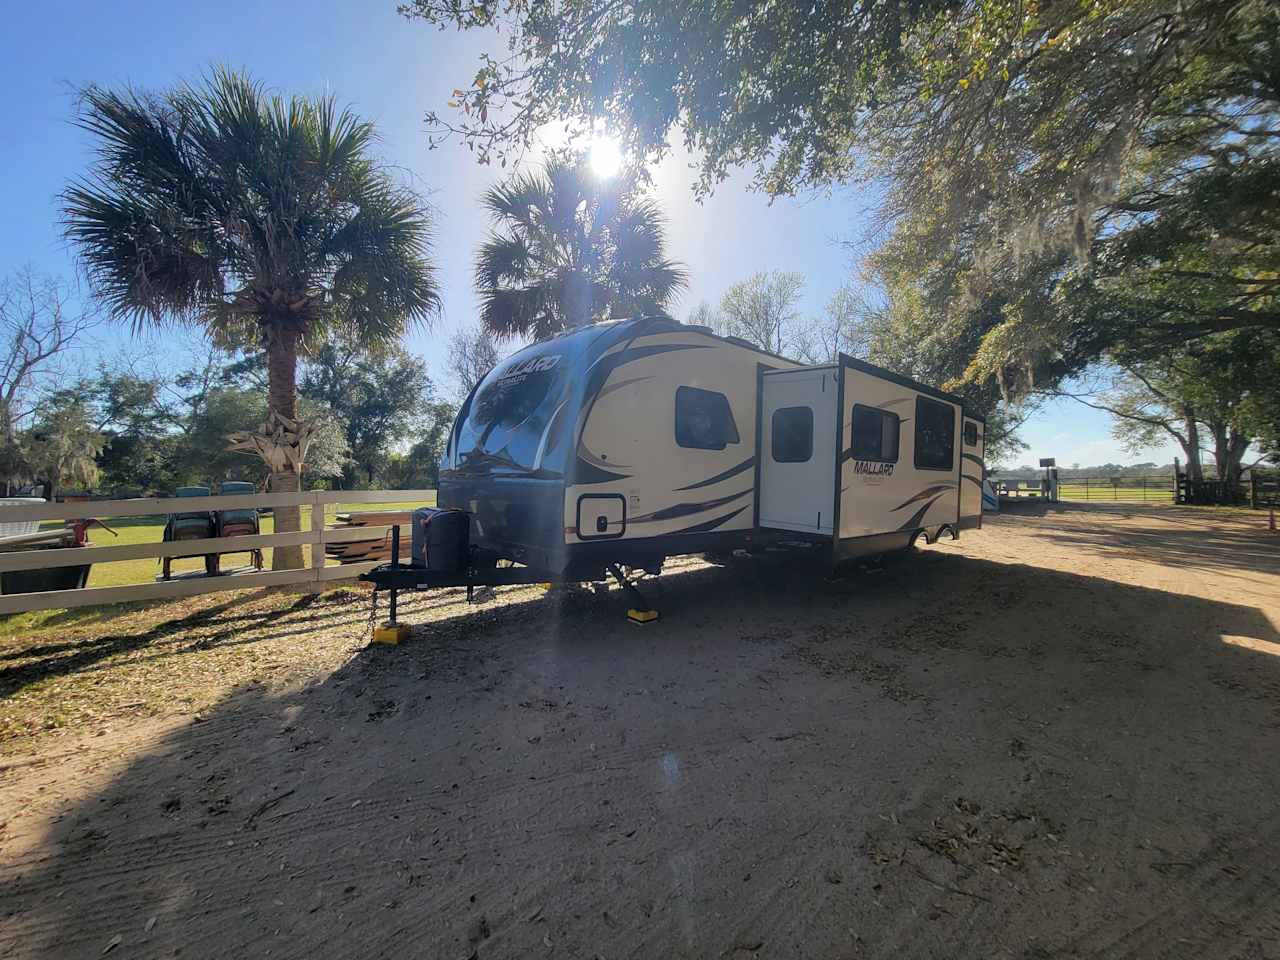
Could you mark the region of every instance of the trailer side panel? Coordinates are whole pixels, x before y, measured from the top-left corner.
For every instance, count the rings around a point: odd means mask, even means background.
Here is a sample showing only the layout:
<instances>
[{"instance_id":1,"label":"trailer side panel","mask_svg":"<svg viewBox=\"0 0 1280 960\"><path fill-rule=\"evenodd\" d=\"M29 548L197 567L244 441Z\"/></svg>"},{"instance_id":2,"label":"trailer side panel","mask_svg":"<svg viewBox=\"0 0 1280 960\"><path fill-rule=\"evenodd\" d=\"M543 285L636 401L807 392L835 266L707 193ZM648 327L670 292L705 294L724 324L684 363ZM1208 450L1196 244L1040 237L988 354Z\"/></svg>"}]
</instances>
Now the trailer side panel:
<instances>
[{"instance_id":1,"label":"trailer side panel","mask_svg":"<svg viewBox=\"0 0 1280 960\"><path fill-rule=\"evenodd\" d=\"M839 537L837 558L904 547L922 530L931 539L944 527L955 529L960 515L961 405L953 397L846 357L841 359L844 380L841 437Z\"/></svg>"}]
</instances>

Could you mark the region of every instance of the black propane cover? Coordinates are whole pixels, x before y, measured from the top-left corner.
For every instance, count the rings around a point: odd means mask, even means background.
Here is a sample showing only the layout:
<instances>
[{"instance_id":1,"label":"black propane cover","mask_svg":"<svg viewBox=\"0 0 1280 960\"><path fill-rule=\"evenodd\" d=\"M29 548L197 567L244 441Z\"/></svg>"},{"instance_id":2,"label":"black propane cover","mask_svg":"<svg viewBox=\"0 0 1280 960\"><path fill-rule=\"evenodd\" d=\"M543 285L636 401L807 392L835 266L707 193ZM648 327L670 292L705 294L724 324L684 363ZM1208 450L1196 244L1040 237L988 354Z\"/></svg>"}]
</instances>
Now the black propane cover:
<instances>
[{"instance_id":1,"label":"black propane cover","mask_svg":"<svg viewBox=\"0 0 1280 960\"><path fill-rule=\"evenodd\" d=\"M412 513L412 543L411 566L441 573L462 573L467 565L469 550L469 514L464 511L455 509L417 508Z\"/></svg>"}]
</instances>

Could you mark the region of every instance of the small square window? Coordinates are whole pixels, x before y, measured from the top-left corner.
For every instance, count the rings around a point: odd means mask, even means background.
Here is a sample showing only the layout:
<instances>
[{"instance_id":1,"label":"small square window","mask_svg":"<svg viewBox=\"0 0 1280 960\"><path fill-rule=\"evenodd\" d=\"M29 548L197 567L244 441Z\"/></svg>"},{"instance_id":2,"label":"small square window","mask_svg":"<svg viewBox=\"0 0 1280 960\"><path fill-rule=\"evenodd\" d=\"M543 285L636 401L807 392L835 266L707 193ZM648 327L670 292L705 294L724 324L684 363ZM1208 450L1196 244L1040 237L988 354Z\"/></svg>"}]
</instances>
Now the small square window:
<instances>
[{"instance_id":1,"label":"small square window","mask_svg":"<svg viewBox=\"0 0 1280 960\"><path fill-rule=\"evenodd\" d=\"M806 406L779 408L774 412L772 418L772 458L777 463L797 463L806 462L811 459L813 450L813 427L814 421L812 409Z\"/></svg>"},{"instance_id":2,"label":"small square window","mask_svg":"<svg viewBox=\"0 0 1280 960\"><path fill-rule=\"evenodd\" d=\"M954 441L955 409L950 405L918 395L916 402L915 446L914 461L917 469L947 471L953 469L954 457Z\"/></svg>"},{"instance_id":3,"label":"small square window","mask_svg":"<svg viewBox=\"0 0 1280 960\"><path fill-rule=\"evenodd\" d=\"M727 397L721 393L681 385L676 391L675 404L675 437L678 445L685 448L716 450L723 450L730 443L740 443L740 438Z\"/></svg>"},{"instance_id":4,"label":"small square window","mask_svg":"<svg viewBox=\"0 0 1280 960\"><path fill-rule=\"evenodd\" d=\"M965 423L963 435L965 446L976 447L978 443L978 428L975 422L969 421Z\"/></svg>"},{"instance_id":5,"label":"small square window","mask_svg":"<svg viewBox=\"0 0 1280 960\"><path fill-rule=\"evenodd\" d=\"M899 457L900 418L895 413L864 405L856 404L852 413L852 459L862 461L897 462Z\"/></svg>"}]
</instances>

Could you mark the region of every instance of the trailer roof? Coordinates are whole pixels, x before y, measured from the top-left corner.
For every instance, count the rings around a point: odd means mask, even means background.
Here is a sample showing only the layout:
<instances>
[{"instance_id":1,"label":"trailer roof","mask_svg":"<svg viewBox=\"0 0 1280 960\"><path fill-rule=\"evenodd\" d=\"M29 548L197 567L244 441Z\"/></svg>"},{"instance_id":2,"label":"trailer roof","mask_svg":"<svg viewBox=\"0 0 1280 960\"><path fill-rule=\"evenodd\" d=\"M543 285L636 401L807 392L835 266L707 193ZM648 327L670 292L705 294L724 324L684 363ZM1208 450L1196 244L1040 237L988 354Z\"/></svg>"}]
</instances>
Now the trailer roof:
<instances>
[{"instance_id":1,"label":"trailer roof","mask_svg":"<svg viewBox=\"0 0 1280 960\"><path fill-rule=\"evenodd\" d=\"M571 338L587 338L609 333L623 335L632 328L643 325L657 331L696 333L772 358L804 366L800 361L774 353L737 336L722 336L703 325L684 324L667 316L656 315L604 321L565 330L547 339L528 345L533 347L555 341ZM966 417L985 423L985 416L966 410L964 400L958 396L868 362L840 353L836 362L956 405L962 408Z\"/></svg>"},{"instance_id":2,"label":"trailer roof","mask_svg":"<svg viewBox=\"0 0 1280 960\"><path fill-rule=\"evenodd\" d=\"M862 360L840 353L839 363L919 392L954 404L964 409L965 405L963 398L921 382ZM965 410L965 416L985 423L985 417Z\"/></svg>"}]
</instances>

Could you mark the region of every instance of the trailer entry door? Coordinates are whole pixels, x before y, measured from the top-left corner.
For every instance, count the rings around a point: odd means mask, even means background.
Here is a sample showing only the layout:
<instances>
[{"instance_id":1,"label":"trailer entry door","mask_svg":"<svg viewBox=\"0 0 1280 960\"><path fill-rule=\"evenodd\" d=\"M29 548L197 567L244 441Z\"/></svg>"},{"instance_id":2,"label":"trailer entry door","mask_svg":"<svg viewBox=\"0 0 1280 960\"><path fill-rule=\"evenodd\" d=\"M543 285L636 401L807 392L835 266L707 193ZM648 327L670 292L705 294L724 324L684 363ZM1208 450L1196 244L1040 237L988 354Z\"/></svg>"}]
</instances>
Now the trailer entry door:
<instances>
[{"instance_id":1,"label":"trailer entry door","mask_svg":"<svg viewBox=\"0 0 1280 960\"><path fill-rule=\"evenodd\" d=\"M837 383L835 367L765 373L762 377L759 432L760 456L759 527L827 535L833 534L837 415Z\"/></svg>"}]
</instances>

